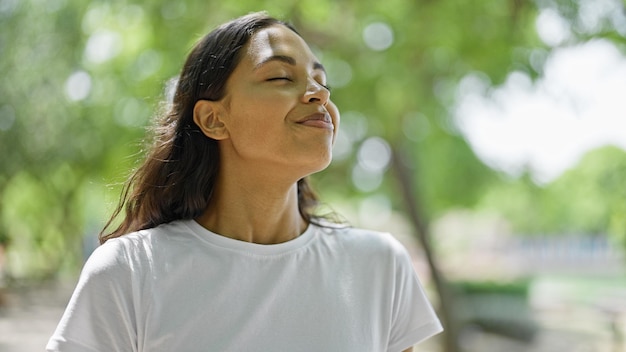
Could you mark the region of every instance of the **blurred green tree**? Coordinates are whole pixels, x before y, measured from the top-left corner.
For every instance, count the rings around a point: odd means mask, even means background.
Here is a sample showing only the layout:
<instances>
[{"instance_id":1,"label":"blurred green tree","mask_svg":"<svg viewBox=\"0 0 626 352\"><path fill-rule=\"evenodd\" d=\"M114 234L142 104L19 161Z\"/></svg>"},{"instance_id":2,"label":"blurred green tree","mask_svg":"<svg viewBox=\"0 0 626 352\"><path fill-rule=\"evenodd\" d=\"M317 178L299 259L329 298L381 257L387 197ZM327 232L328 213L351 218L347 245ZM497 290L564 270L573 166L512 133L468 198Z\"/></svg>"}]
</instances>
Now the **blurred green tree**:
<instances>
[{"instance_id":1,"label":"blurred green tree","mask_svg":"<svg viewBox=\"0 0 626 352\"><path fill-rule=\"evenodd\" d=\"M336 150L336 162L325 172L314 177L328 201L347 199L354 200L383 195L395 209L406 207L428 256L440 290L445 290L444 279L437 277L437 264L429 249L428 222L452 207L474 207L486 193L512 200L502 208L514 219L529 215L538 196L536 186L526 178L510 187L498 181L501 177L478 160L455 126L451 112L458 82L469 74L482 76L488 84L500 84L511 70L522 70L534 78L542 73L530 63L532 48L550 49L538 39L534 24L539 8L555 7L570 24L579 22L580 2L571 0L446 1L362 1L302 0L270 1L151 1L14 0L0 2L0 70L4 78L0 84L0 148L5 151L0 174L0 237L9 243L10 274L15 277L53 277L62 270L76 271L110 209L108 204L119 190L119 182L142 154L144 132L152 114L159 109L192 43L216 24L248 12L262 10L292 21L320 55L329 72L334 99L342 111L343 125ZM597 212L575 226L598 226L591 216L604 216L615 233L624 233L623 202L615 201L611 216ZM567 218L556 203L563 192L555 190L552 218L540 221L537 230ZM576 41L597 35L621 42L625 39L608 28L592 34L579 30ZM448 350L455 350L456 336L450 328ZM598 182L615 183L617 179L607 176Z\"/></svg>"},{"instance_id":2,"label":"blurred green tree","mask_svg":"<svg viewBox=\"0 0 626 352\"><path fill-rule=\"evenodd\" d=\"M501 183L498 187L495 186L486 193L480 206L493 210L499 210L511 223L517 233L531 235L585 234L594 235L610 235L615 241L626 245L626 185L626 150L613 146L606 146L591 151L582 158L578 164L547 185L539 186L532 182L529 177Z\"/></svg>"},{"instance_id":3,"label":"blurred green tree","mask_svg":"<svg viewBox=\"0 0 626 352\"><path fill-rule=\"evenodd\" d=\"M27 267L15 271L54 274L60 265L76 266L81 242L87 230L92 235L103 219L107 206L96 200L106 193L106 184L119 181L134 164L142 147L142 139L152 113L157 110L192 43L212 26L236 15L261 9L292 20L323 57L335 86L334 98L343 111L346 140L344 158L319 178L328 186L327 194L354 196L392 190L383 177L388 167L373 171L372 178L384 181L371 187L343 186L357 172L359 150L373 136L408 151L406 161L420 170L419 192L430 217L454 205L472 205L493 177L492 172L478 160L456 130L446 109L453 101L455 82L469 71L488 71L496 82L510 69L512 44L533 37L526 25L510 26L511 19L531 21L532 8L486 2L465 8L452 2L418 3L396 0L391 3L367 3L295 1L278 6L269 2L238 1L225 4L195 1L175 3L154 1L139 4L128 1L54 1L43 3L35 1L7 2L0 10L3 83L0 87L0 146L9 152L3 160L0 190L3 198L1 231L18 247L33 255L47 247L49 261L44 265L30 259L18 260ZM17 215L22 208L38 221ZM392 202L398 206L403 199L393 196ZM490 50L480 49L488 43Z\"/></svg>"}]
</instances>

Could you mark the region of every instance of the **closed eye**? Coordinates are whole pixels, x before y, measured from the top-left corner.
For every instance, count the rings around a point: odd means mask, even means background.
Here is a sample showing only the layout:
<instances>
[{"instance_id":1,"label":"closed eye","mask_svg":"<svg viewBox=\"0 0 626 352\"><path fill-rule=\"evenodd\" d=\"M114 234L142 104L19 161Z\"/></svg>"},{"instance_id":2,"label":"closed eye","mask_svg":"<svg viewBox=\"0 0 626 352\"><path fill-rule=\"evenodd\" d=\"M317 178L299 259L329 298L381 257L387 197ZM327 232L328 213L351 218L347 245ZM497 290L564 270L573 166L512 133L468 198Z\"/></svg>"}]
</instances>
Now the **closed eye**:
<instances>
[{"instance_id":1,"label":"closed eye","mask_svg":"<svg viewBox=\"0 0 626 352\"><path fill-rule=\"evenodd\" d=\"M267 81L277 81L281 80L292 81L292 79L288 77L275 77L267 79ZM331 92L331 87L328 85L317 83L328 91Z\"/></svg>"},{"instance_id":2,"label":"closed eye","mask_svg":"<svg viewBox=\"0 0 626 352\"><path fill-rule=\"evenodd\" d=\"M272 81L285 80L290 81L292 80L288 77L275 77L267 79L267 81Z\"/></svg>"}]
</instances>

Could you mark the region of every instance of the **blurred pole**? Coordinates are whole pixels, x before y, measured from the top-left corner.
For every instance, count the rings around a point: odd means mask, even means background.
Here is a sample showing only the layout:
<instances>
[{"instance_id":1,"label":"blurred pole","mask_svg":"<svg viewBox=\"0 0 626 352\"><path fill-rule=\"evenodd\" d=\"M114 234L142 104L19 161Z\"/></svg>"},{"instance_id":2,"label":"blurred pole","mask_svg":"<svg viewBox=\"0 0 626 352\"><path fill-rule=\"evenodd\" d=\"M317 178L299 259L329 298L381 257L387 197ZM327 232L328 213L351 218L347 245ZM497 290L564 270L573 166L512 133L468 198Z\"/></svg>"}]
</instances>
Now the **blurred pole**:
<instances>
[{"instance_id":1,"label":"blurred pole","mask_svg":"<svg viewBox=\"0 0 626 352\"><path fill-rule=\"evenodd\" d=\"M423 247L431 273L439 298L439 314L445 329L443 335L445 352L459 352L458 338L459 334L456 320L453 313L454 299L453 294L441 272L434 256L427 225L423 209L419 201L414 185L419 176L419 172L415 172L413 168L406 165L409 161L400 149L395 144L392 148L392 163L404 200L406 208L406 212L413 226L415 232L415 236Z\"/></svg>"}]
</instances>

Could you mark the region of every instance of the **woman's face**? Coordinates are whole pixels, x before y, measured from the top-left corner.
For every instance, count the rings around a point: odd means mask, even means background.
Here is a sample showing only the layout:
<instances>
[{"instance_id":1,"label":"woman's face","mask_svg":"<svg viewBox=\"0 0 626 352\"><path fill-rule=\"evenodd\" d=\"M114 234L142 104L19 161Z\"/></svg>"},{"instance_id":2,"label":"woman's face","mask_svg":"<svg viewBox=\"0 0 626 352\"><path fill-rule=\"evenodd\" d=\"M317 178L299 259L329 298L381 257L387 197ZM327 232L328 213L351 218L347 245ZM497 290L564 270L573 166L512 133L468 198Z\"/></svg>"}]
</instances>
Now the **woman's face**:
<instances>
[{"instance_id":1,"label":"woman's face","mask_svg":"<svg viewBox=\"0 0 626 352\"><path fill-rule=\"evenodd\" d=\"M229 148L237 158L255 164L275 167L298 170L304 176L323 169L331 162L332 147L339 125L339 114L337 108L330 100L330 91L326 88L327 78L324 68L301 37L285 26L275 25L258 31L241 51L241 60L226 83L226 95L221 102L224 109L222 120L228 132L228 138L221 140L220 148Z\"/></svg>"}]
</instances>

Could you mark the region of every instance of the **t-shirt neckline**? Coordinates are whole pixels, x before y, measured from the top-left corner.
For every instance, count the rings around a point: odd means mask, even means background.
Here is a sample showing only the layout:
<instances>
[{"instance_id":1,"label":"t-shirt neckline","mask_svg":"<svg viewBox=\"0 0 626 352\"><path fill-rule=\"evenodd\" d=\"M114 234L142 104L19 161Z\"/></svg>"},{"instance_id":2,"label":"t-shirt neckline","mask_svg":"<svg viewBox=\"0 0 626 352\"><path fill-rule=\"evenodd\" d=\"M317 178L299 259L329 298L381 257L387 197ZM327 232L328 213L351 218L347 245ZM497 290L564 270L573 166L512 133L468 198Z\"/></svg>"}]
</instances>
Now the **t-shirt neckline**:
<instances>
[{"instance_id":1,"label":"t-shirt neckline","mask_svg":"<svg viewBox=\"0 0 626 352\"><path fill-rule=\"evenodd\" d=\"M260 244L243 241L217 234L205 228L193 219L182 221L191 231L198 238L209 244L238 252L264 256L270 256L284 254L296 250L305 246L314 238L315 232L315 225L309 224L305 230L300 236L288 241L276 244Z\"/></svg>"}]
</instances>

